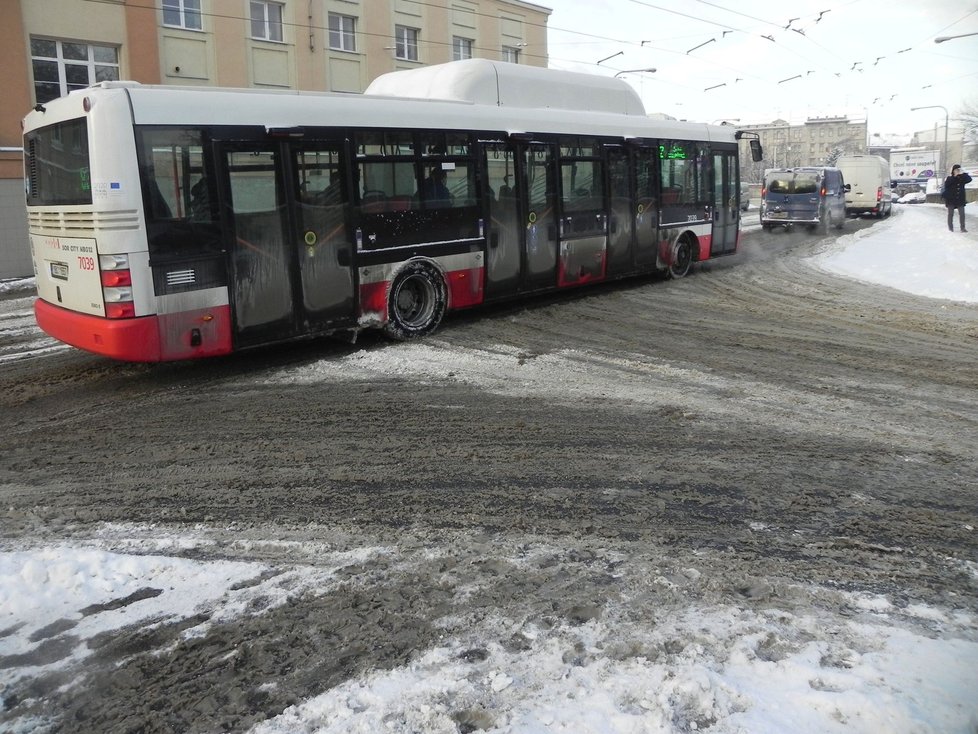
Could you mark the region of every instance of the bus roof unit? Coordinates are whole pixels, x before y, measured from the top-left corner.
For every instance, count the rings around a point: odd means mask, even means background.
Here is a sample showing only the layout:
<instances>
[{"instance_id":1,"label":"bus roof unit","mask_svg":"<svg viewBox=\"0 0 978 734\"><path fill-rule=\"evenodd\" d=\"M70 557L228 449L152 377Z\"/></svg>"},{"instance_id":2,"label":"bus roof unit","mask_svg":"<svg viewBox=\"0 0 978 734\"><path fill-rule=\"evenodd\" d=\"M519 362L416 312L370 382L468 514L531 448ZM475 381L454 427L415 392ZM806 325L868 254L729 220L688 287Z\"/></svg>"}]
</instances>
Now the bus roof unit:
<instances>
[{"instance_id":1,"label":"bus roof unit","mask_svg":"<svg viewBox=\"0 0 978 734\"><path fill-rule=\"evenodd\" d=\"M647 115L643 103L631 86L622 80L603 76L520 65L483 59L469 59L448 63L386 73L374 80L365 91L366 95L468 102L473 104L537 109L546 108L642 116Z\"/></svg>"}]
</instances>

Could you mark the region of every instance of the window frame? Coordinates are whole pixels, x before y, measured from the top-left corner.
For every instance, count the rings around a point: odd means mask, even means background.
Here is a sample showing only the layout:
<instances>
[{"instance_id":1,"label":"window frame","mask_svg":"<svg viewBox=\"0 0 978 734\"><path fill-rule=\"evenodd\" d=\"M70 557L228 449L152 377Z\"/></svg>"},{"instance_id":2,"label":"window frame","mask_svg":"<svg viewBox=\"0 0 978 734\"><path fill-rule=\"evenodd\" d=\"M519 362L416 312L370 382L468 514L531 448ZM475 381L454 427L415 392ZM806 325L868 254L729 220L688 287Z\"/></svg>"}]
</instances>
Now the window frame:
<instances>
[{"instance_id":1,"label":"window frame","mask_svg":"<svg viewBox=\"0 0 978 734\"><path fill-rule=\"evenodd\" d=\"M161 5L164 27L198 31L203 31L201 0L162 0ZM179 16L179 21L175 23L167 21L167 15L176 12ZM192 18L196 18L196 26L190 22ZM194 4L195 8L187 7Z\"/></svg>"},{"instance_id":2,"label":"window frame","mask_svg":"<svg viewBox=\"0 0 978 734\"><path fill-rule=\"evenodd\" d=\"M519 64L520 54L521 49L519 47L503 45L501 51L502 61L510 63Z\"/></svg>"},{"instance_id":3,"label":"window frame","mask_svg":"<svg viewBox=\"0 0 978 734\"><path fill-rule=\"evenodd\" d=\"M250 0L249 7L251 39L275 43L285 43L284 30L285 4L271 0ZM273 8L277 8L278 12L277 20L271 18L269 10ZM256 23L261 23L261 28L263 35L256 34ZM256 18L255 12L259 7L263 10L260 18ZM278 37L274 37L276 28L278 32Z\"/></svg>"},{"instance_id":4,"label":"window frame","mask_svg":"<svg viewBox=\"0 0 978 734\"><path fill-rule=\"evenodd\" d=\"M327 26L328 46L330 50L352 53L357 53L357 42L356 35L357 17L338 13L328 12ZM334 29L332 24L335 18L338 22L338 28ZM339 44L334 44L334 36L339 40ZM349 22L349 29L344 27L347 21ZM345 43L349 40L349 46Z\"/></svg>"},{"instance_id":5,"label":"window frame","mask_svg":"<svg viewBox=\"0 0 978 734\"><path fill-rule=\"evenodd\" d=\"M399 60L405 61L420 62L420 57L419 47L420 41L420 29L399 24L395 26L395 58ZM413 56L409 53L413 48Z\"/></svg>"},{"instance_id":6,"label":"window frame","mask_svg":"<svg viewBox=\"0 0 978 734\"><path fill-rule=\"evenodd\" d=\"M29 40L31 48L31 71L34 99L35 103L43 103L67 94L72 90L94 85L102 81L117 81L121 78L120 47L116 45L107 45L37 36L32 36ZM36 62L57 64L59 93L54 97L39 98L38 91L38 84L50 85L54 83L51 79L38 81L36 73ZM33 46L35 41L55 43L55 57L35 54ZM81 68L86 69L87 82L84 86L68 79L68 67ZM65 44L86 48L86 60L65 58ZM96 60L96 50L111 50L115 58L114 62ZM99 72L106 69L114 72L107 78Z\"/></svg>"},{"instance_id":7,"label":"window frame","mask_svg":"<svg viewBox=\"0 0 978 734\"><path fill-rule=\"evenodd\" d=\"M452 57L453 61L464 60L473 58L474 44L474 39L461 36L453 36L452 41Z\"/></svg>"}]
</instances>

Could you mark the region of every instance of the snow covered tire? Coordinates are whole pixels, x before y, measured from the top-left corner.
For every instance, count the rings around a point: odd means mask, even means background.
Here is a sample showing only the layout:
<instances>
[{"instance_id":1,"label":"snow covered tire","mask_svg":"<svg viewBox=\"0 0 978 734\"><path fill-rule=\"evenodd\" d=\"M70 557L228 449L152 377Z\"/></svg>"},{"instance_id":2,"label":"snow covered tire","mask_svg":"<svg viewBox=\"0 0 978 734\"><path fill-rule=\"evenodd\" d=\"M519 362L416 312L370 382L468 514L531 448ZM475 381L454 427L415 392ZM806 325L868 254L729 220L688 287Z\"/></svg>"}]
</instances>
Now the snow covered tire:
<instances>
[{"instance_id":1,"label":"snow covered tire","mask_svg":"<svg viewBox=\"0 0 978 734\"><path fill-rule=\"evenodd\" d=\"M397 274L392 282L388 298L388 320L384 328L387 335L398 340L405 340L424 336L434 331L441 322L447 307L447 290L443 276L434 265L423 261L416 261L408 264Z\"/></svg>"}]
</instances>

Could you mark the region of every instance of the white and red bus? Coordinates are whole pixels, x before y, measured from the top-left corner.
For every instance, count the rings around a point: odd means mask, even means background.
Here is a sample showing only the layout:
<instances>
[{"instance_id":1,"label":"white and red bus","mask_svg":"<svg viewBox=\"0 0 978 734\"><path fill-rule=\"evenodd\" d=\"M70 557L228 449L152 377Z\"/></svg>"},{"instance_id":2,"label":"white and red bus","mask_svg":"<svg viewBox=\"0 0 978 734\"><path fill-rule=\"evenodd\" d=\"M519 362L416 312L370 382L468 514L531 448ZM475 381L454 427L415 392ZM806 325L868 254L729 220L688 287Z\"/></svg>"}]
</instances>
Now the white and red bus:
<instances>
[{"instance_id":1,"label":"white and red bus","mask_svg":"<svg viewBox=\"0 0 978 734\"><path fill-rule=\"evenodd\" d=\"M695 262L736 252L739 235L738 135L730 127L650 120L634 91L621 80L479 60L469 60L383 75L362 95L141 85L133 82L107 82L37 106L24 120L25 172L29 230L37 285L36 318L44 332L75 347L122 360L153 361L200 358L290 339L377 327L400 339L431 333L449 310L655 271L684 276Z\"/></svg>"}]
</instances>

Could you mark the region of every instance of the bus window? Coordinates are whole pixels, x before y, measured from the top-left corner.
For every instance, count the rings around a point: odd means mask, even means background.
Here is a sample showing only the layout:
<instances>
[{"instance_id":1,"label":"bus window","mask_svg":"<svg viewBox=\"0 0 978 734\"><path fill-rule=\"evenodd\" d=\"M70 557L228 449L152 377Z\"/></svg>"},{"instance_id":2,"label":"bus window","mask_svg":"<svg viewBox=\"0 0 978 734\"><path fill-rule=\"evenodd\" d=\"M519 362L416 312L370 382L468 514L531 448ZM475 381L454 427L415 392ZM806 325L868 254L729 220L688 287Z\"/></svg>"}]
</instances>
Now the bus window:
<instances>
[{"instance_id":1,"label":"bus window","mask_svg":"<svg viewBox=\"0 0 978 734\"><path fill-rule=\"evenodd\" d=\"M474 167L468 161L446 161L435 163L428 169L419 192L425 208L429 209L458 208L476 205Z\"/></svg>"},{"instance_id":2,"label":"bus window","mask_svg":"<svg viewBox=\"0 0 978 734\"><path fill-rule=\"evenodd\" d=\"M562 182L562 201L564 214L578 211L586 211L601 208L601 161L566 161L561 164Z\"/></svg>"},{"instance_id":3,"label":"bus window","mask_svg":"<svg viewBox=\"0 0 978 734\"><path fill-rule=\"evenodd\" d=\"M691 144L677 141L663 144L659 146L661 167L662 202L664 206L679 204L695 204L698 199L696 169L694 153Z\"/></svg>"},{"instance_id":4,"label":"bus window","mask_svg":"<svg viewBox=\"0 0 978 734\"><path fill-rule=\"evenodd\" d=\"M181 128L158 129L137 129L137 153L143 189L150 252L155 256L179 254L184 255L221 249L215 204L216 199L214 178L206 165L201 130Z\"/></svg>"},{"instance_id":5,"label":"bus window","mask_svg":"<svg viewBox=\"0 0 978 734\"><path fill-rule=\"evenodd\" d=\"M213 221L213 215L210 206L201 206L202 200L212 201L204 170L202 144L199 130L146 130L141 133L141 172L148 194L148 219L187 218L193 209L195 221Z\"/></svg>"},{"instance_id":6,"label":"bus window","mask_svg":"<svg viewBox=\"0 0 978 734\"><path fill-rule=\"evenodd\" d=\"M228 155L232 199L234 203L235 214L275 212L279 204L275 171L275 153L255 150L254 152L235 152Z\"/></svg>"},{"instance_id":7,"label":"bus window","mask_svg":"<svg viewBox=\"0 0 978 734\"><path fill-rule=\"evenodd\" d=\"M360 162L359 167L361 206L364 213L380 213L393 210L399 211L412 208L417 186L414 161L397 161Z\"/></svg>"},{"instance_id":8,"label":"bus window","mask_svg":"<svg viewBox=\"0 0 978 734\"><path fill-rule=\"evenodd\" d=\"M87 123L83 118L43 127L29 134L25 151L28 162L27 193L28 206L77 205L92 204Z\"/></svg>"}]
</instances>

